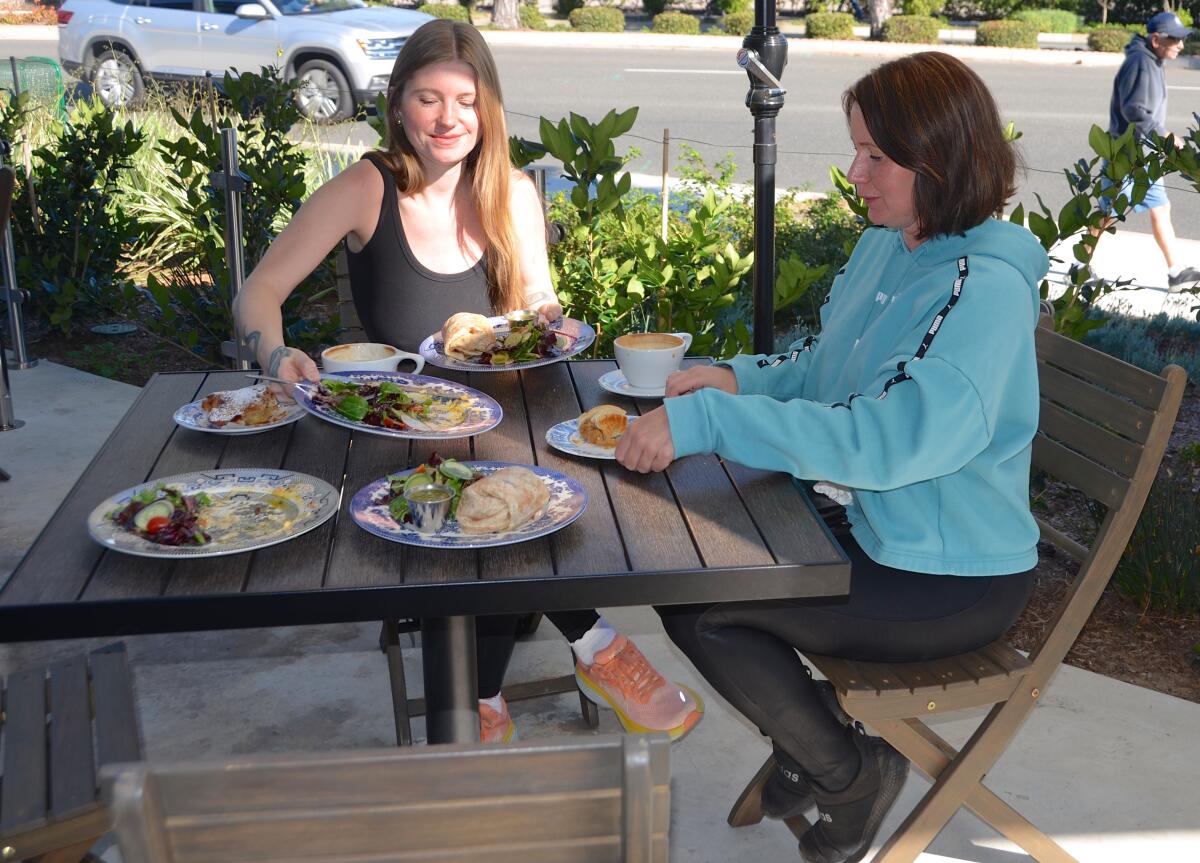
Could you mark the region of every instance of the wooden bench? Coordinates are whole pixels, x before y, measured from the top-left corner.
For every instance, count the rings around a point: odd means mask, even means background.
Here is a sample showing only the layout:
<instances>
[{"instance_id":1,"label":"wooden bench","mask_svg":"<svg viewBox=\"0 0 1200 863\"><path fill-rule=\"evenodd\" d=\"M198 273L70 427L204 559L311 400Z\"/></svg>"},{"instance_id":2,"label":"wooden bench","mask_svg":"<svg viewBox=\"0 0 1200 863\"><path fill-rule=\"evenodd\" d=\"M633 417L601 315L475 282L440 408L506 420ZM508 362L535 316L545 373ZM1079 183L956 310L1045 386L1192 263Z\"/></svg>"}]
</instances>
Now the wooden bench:
<instances>
[{"instance_id":1,"label":"wooden bench","mask_svg":"<svg viewBox=\"0 0 1200 863\"><path fill-rule=\"evenodd\" d=\"M108 828L108 816L98 797L97 767L110 763L137 760L141 757L130 674L123 643L39 668L11 673L0 688L0 746L3 750L3 772L0 776L0 861L36 860L40 863L76 863L94 858L87 851Z\"/></svg>"},{"instance_id":2,"label":"wooden bench","mask_svg":"<svg viewBox=\"0 0 1200 863\"><path fill-rule=\"evenodd\" d=\"M601 736L581 741L496 745L451 745L338 753L242 757L204 762L121 765L103 771L104 794L125 863L217 863L254 860L258 863L320 863L485 860L489 863L663 863L667 861L670 808L668 740L667 736Z\"/></svg>"},{"instance_id":3,"label":"wooden bench","mask_svg":"<svg viewBox=\"0 0 1200 863\"><path fill-rule=\"evenodd\" d=\"M1107 513L1090 548L1039 520L1043 538L1080 563L1079 572L1029 658L1001 641L964 655L924 663L878 664L811 655L807 657L835 685L840 703L849 715L868 724L933 780L933 786L875 857L876 863L907 863L916 859L953 815L964 805L1042 863L1070 863L1075 859L982 784L982 779L1015 736L1084 626L1125 549L1155 478L1174 423L1186 382L1185 371L1171 364L1156 376L1052 332L1043 323L1036 334L1042 412L1033 448L1033 466L1107 507ZM925 725L922 719L955 710L990 706L990 711L960 752ZM761 820L761 788L774 765L769 759L739 798L728 818L734 828ZM810 826L803 817L787 822L797 836Z\"/></svg>"}]
</instances>

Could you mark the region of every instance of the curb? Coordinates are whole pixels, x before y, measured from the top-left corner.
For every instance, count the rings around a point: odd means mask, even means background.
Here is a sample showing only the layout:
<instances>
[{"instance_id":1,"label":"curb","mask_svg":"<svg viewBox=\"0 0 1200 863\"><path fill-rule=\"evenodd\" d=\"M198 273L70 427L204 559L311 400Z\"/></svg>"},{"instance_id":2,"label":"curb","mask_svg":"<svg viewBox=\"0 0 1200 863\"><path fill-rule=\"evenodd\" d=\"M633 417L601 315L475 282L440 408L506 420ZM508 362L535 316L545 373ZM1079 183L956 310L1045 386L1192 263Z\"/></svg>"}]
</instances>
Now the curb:
<instances>
[{"instance_id":1,"label":"curb","mask_svg":"<svg viewBox=\"0 0 1200 863\"><path fill-rule=\"evenodd\" d=\"M817 40L786 33L791 54L801 56L862 56L890 58L928 50L939 50L965 60L988 62L1020 62L1044 65L1120 66L1124 58L1124 53L1104 53L1080 50L1038 49L1010 49L951 43L933 45L840 40ZM573 48L724 51L734 54L742 45L742 36L689 36L633 32L606 33L516 31L483 30L482 35L491 45L550 48ZM58 41L58 27L49 25L1 25L0 40Z\"/></svg>"}]
</instances>

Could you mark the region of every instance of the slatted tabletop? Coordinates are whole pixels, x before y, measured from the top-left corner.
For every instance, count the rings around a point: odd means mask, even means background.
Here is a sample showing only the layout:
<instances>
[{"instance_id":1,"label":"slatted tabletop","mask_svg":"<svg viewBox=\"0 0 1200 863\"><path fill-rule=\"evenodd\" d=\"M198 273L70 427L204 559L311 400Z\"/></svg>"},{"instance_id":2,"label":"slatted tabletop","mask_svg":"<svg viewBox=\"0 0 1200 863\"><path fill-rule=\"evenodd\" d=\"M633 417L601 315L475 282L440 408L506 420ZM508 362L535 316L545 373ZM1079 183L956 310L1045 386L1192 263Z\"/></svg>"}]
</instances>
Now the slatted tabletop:
<instances>
[{"instance_id":1,"label":"slatted tabletop","mask_svg":"<svg viewBox=\"0 0 1200 863\"><path fill-rule=\"evenodd\" d=\"M503 406L504 422L485 435L454 441L404 441L350 431L313 417L262 434L231 436L177 429L171 417L178 407L214 391L244 386L247 379L235 372L158 374L151 380L31 548L0 594L0 642L76 637L631 605L845 595L850 567L807 501L786 476L748 469L707 455L682 459L663 474L637 475L615 464L565 455L545 443L545 429L604 401L634 412L650 410L657 402L626 400L603 391L597 379L615 366L610 360L557 363L518 373L440 374L488 393ZM177 561L140 558L105 550L90 539L84 521L97 502L143 481L192 471L241 467L284 468L320 477L342 491L339 513L319 528L278 546L223 557ZM547 537L491 550L439 550L400 545L367 533L346 512L353 493L376 478L421 463L435 450L445 456L536 464L569 474L586 488L591 502L580 520Z\"/></svg>"}]
</instances>

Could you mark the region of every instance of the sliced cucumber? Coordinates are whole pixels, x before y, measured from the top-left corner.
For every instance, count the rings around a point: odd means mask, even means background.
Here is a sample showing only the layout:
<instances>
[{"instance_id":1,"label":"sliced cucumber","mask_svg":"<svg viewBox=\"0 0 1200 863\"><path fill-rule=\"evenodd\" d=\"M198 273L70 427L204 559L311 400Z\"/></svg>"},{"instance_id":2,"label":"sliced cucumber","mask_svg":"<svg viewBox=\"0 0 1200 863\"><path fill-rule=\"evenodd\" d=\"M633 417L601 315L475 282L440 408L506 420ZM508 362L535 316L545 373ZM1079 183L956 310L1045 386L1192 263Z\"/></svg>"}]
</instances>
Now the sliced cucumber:
<instances>
[{"instance_id":1,"label":"sliced cucumber","mask_svg":"<svg viewBox=\"0 0 1200 863\"><path fill-rule=\"evenodd\" d=\"M415 473L406 478L404 485L405 491L424 485L434 484L435 480L433 476L428 473Z\"/></svg>"},{"instance_id":2,"label":"sliced cucumber","mask_svg":"<svg viewBox=\"0 0 1200 863\"><path fill-rule=\"evenodd\" d=\"M469 480L474 476L474 472L470 467L452 459L446 459L439 465L438 470L446 476L449 477L462 480Z\"/></svg>"},{"instance_id":3,"label":"sliced cucumber","mask_svg":"<svg viewBox=\"0 0 1200 863\"><path fill-rule=\"evenodd\" d=\"M134 517L134 524L137 529L143 531L147 531L147 526L151 520L157 517L163 517L170 518L174 510L172 504L165 500L157 500L137 512Z\"/></svg>"}]
</instances>

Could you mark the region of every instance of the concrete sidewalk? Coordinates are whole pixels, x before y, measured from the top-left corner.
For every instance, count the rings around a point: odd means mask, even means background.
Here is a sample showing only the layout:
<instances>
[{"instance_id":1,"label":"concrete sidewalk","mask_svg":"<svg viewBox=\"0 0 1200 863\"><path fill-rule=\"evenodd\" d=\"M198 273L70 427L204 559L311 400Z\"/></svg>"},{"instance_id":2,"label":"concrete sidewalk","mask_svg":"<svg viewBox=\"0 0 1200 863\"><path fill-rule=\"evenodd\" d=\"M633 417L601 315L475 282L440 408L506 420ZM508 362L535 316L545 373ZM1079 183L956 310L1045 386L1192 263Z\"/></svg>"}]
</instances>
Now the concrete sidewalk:
<instances>
[{"instance_id":1,"label":"concrete sidewalk","mask_svg":"<svg viewBox=\"0 0 1200 863\"><path fill-rule=\"evenodd\" d=\"M1064 666L1053 687L987 781L991 789L1053 836L1083 863L1133 863L1200 860L1200 820L1194 794L1200 779L1200 705ZM319 751L389 745L394 741L385 661L376 648L377 624L128 637L147 756L158 760L286 750ZM610 620L636 640L660 670L699 689L708 709L704 720L688 738L673 748L672 862L796 861L795 843L781 825L769 823L735 832L723 820L735 796L769 751L758 733L708 688L666 639L655 614L648 607L606 610ZM0 584L136 396L138 389L45 362L32 369L10 373L16 414L26 426L0 435L0 465L14 475L0 490ZM920 860L1007 863L1026 857L969 814L959 812ZM520 733L525 739L586 734L574 695L524 702L513 708ZM556 630L546 622L532 639L518 646L509 678L514 681L567 672L567 650ZM0 645L0 674L107 643L108 639L88 641ZM1134 232L1124 232L1102 249L1101 267L1151 272L1157 265ZM929 785L914 773L881 834L892 831ZM939 732L961 745L979 716L937 723ZM420 651L406 651L410 688L420 691ZM116 863L120 856L106 839L99 847L105 860ZM600 732L620 730L611 713L603 712ZM1163 298L1153 287L1144 289L1148 304Z\"/></svg>"}]
</instances>

